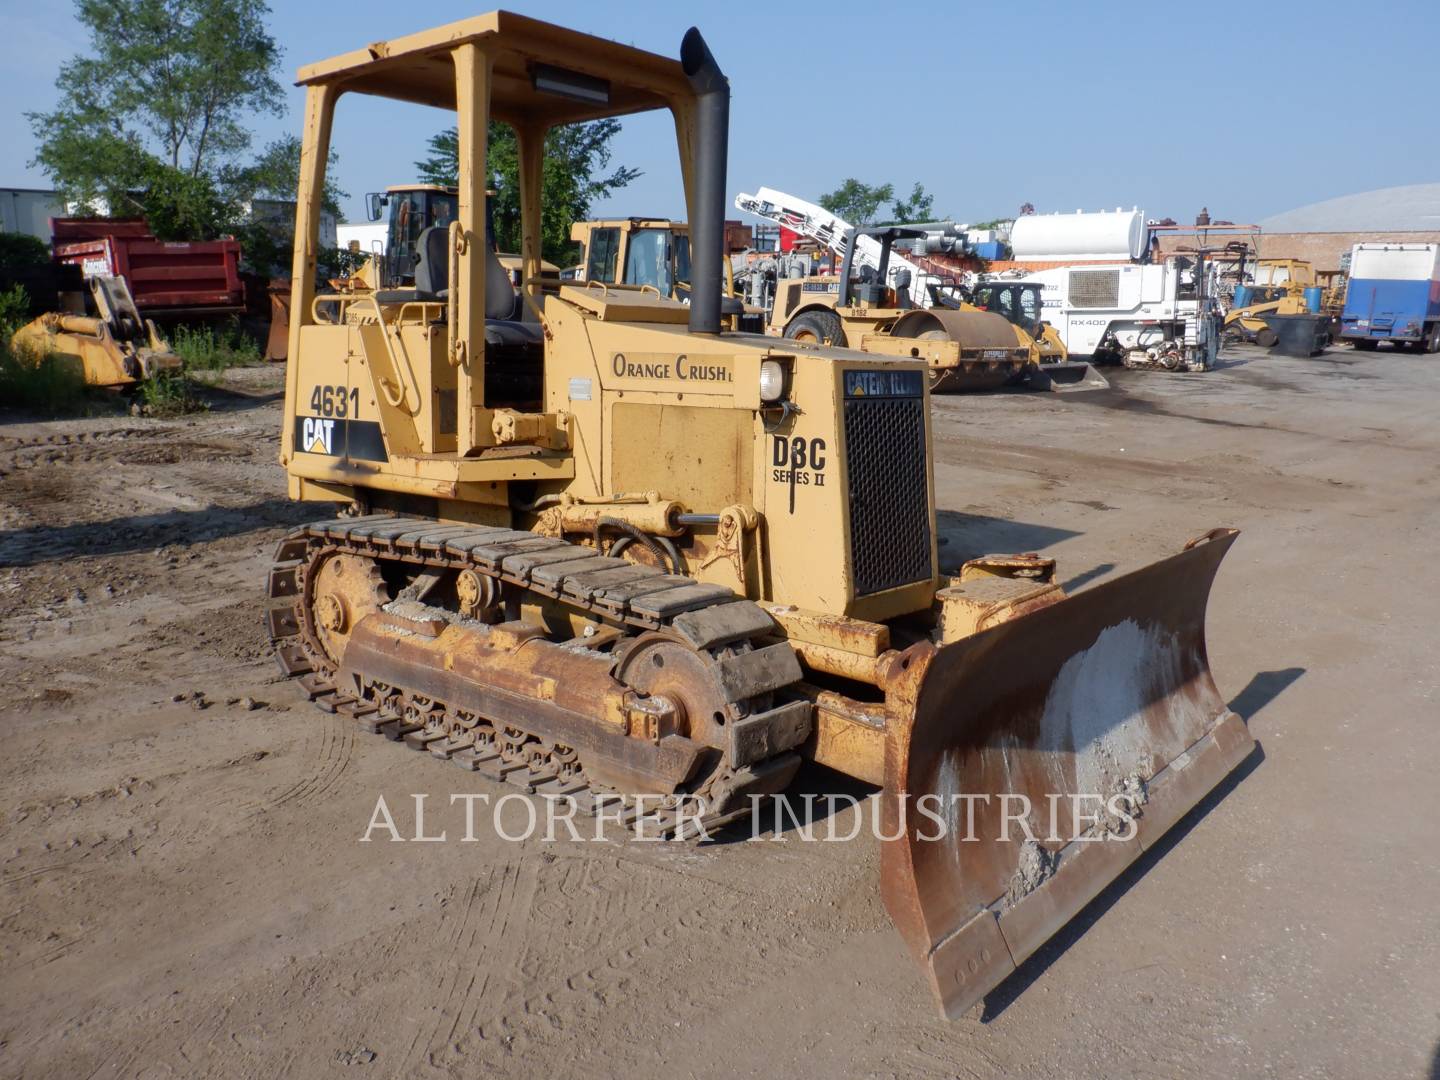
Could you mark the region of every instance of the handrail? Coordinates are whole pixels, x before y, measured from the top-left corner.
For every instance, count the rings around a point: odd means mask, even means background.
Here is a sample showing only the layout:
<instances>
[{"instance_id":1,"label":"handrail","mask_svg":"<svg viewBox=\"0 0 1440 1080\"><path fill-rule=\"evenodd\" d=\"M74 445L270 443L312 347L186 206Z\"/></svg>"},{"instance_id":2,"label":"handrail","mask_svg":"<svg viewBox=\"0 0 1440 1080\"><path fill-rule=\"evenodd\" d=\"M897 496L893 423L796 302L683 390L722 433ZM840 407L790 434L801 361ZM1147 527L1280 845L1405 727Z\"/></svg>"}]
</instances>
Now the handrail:
<instances>
[{"instance_id":1,"label":"handrail","mask_svg":"<svg viewBox=\"0 0 1440 1080\"><path fill-rule=\"evenodd\" d=\"M404 348L403 341L399 342L400 355L397 356L395 345L392 341L391 328L384 318L378 301L372 295L369 299L374 311L390 361L398 381L398 394L392 395L389 381L382 377L377 378L382 394L391 407L403 409L409 416L414 416L419 410L418 400L413 408L406 406L409 388L405 383L405 377L408 372L410 385L415 386L415 395L418 399L419 389L409 357ZM401 305L397 318L397 323L408 308L416 306L423 308L426 302L410 301Z\"/></svg>"},{"instance_id":2,"label":"handrail","mask_svg":"<svg viewBox=\"0 0 1440 1080\"><path fill-rule=\"evenodd\" d=\"M447 357L452 367L460 367L465 360L460 344L458 324L458 286L460 274L460 260L466 246L458 219L451 222L448 231L448 265L446 307L447 329Z\"/></svg>"},{"instance_id":3,"label":"handrail","mask_svg":"<svg viewBox=\"0 0 1440 1080\"><path fill-rule=\"evenodd\" d=\"M542 329L543 334L547 341L553 339L553 335L542 310L528 291L528 286L532 284L543 284L543 279L539 277L531 277L522 280L520 288L520 297L533 313Z\"/></svg>"}]
</instances>

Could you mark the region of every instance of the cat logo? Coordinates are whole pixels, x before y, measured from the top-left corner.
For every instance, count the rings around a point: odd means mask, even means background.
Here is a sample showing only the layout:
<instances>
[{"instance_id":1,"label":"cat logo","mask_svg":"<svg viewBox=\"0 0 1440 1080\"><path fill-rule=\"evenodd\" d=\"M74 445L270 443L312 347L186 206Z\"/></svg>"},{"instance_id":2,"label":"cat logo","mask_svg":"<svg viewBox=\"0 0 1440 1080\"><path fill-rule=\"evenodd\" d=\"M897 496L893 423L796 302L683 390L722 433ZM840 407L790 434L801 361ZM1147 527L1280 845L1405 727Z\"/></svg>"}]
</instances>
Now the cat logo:
<instances>
[{"instance_id":1,"label":"cat logo","mask_svg":"<svg viewBox=\"0 0 1440 1080\"><path fill-rule=\"evenodd\" d=\"M335 420L315 417L308 417L303 419L302 447L305 452L329 455L333 455L333 440Z\"/></svg>"}]
</instances>

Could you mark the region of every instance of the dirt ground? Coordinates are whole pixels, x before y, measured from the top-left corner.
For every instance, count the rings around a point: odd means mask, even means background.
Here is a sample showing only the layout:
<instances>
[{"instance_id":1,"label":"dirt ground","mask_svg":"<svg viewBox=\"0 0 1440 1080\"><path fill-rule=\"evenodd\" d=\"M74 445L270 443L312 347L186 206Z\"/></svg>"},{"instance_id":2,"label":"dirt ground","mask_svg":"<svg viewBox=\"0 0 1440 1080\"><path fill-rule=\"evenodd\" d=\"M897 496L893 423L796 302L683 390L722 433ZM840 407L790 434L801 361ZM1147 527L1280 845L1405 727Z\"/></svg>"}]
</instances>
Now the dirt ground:
<instances>
[{"instance_id":1,"label":"dirt ground","mask_svg":"<svg viewBox=\"0 0 1440 1080\"><path fill-rule=\"evenodd\" d=\"M983 1005L958 1022L941 1021L879 902L877 842L670 844L503 842L483 822L473 843L446 804L451 793L495 791L481 778L367 735L309 706L296 685L279 681L260 627L261 586L276 537L317 510L287 503L277 455L280 372L240 371L207 415L170 422L118 417L38 423L0 411L0 896L0 1075L8 1077L628 1076L1135 1077L1440 1077L1440 576L1431 547L1440 529L1440 359L1336 350L1307 362L1239 348L1212 374L1114 373L1109 393L945 398L935 403L938 498L947 562L986 550L1039 550L1056 556L1071 588L1146 563L1215 524L1243 529L1213 592L1208 635L1216 679L1263 749ZM415 793L427 793L446 843L358 842L382 793L409 836ZM803 782L833 790L835 778L807 773Z\"/></svg>"}]
</instances>

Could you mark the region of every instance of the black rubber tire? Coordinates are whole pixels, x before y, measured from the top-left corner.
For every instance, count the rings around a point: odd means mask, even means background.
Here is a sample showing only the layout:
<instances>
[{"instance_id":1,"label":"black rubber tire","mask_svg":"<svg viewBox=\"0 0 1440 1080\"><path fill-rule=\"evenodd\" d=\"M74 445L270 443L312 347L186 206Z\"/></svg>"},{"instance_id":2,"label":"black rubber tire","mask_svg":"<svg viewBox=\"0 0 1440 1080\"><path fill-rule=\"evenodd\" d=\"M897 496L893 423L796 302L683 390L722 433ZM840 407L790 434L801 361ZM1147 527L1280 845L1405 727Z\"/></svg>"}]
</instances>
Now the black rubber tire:
<instances>
[{"instance_id":1,"label":"black rubber tire","mask_svg":"<svg viewBox=\"0 0 1440 1080\"><path fill-rule=\"evenodd\" d=\"M1423 351L1429 353L1435 353L1440 352L1440 321L1432 325L1432 326Z\"/></svg>"},{"instance_id":2,"label":"black rubber tire","mask_svg":"<svg viewBox=\"0 0 1440 1080\"><path fill-rule=\"evenodd\" d=\"M1274 330L1267 326L1257 331L1255 337L1255 343L1260 346L1266 348L1270 348L1274 346L1278 340L1278 336Z\"/></svg>"},{"instance_id":3,"label":"black rubber tire","mask_svg":"<svg viewBox=\"0 0 1440 1080\"><path fill-rule=\"evenodd\" d=\"M849 344L840 317L834 311L820 310L805 312L795 317L786 327L784 337L788 339L811 340L823 344L845 347Z\"/></svg>"},{"instance_id":4,"label":"black rubber tire","mask_svg":"<svg viewBox=\"0 0 1440 1080\"><path fill-rule=\"evenodd\" d=\"M1355 339L1352 343L1357 350L1369 352L1374 352L1378 347L1378 342L1373 340L1361 339Z\"/></svg>"}]
</instances>

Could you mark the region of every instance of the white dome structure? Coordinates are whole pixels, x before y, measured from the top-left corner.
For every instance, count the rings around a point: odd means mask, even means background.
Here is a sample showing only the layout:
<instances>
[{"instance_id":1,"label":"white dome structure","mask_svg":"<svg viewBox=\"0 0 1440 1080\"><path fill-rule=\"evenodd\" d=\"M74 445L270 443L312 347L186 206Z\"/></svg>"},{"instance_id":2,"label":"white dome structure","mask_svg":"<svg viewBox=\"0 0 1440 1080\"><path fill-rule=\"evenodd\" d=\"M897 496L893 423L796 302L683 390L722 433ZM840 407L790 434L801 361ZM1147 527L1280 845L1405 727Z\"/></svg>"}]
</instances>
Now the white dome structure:
<instances>
[{"instance_id":1,"label":"white dome structure","mask_svg":"<svg viewBox=\"0 0 1440 1080\"><path fill-rule=\"evenodd\" d=\"M1440 231L1440 182L1387 188L1339 197L1284 212L1258 222L1265 233Z\"/></svg>"}]
</instances>

